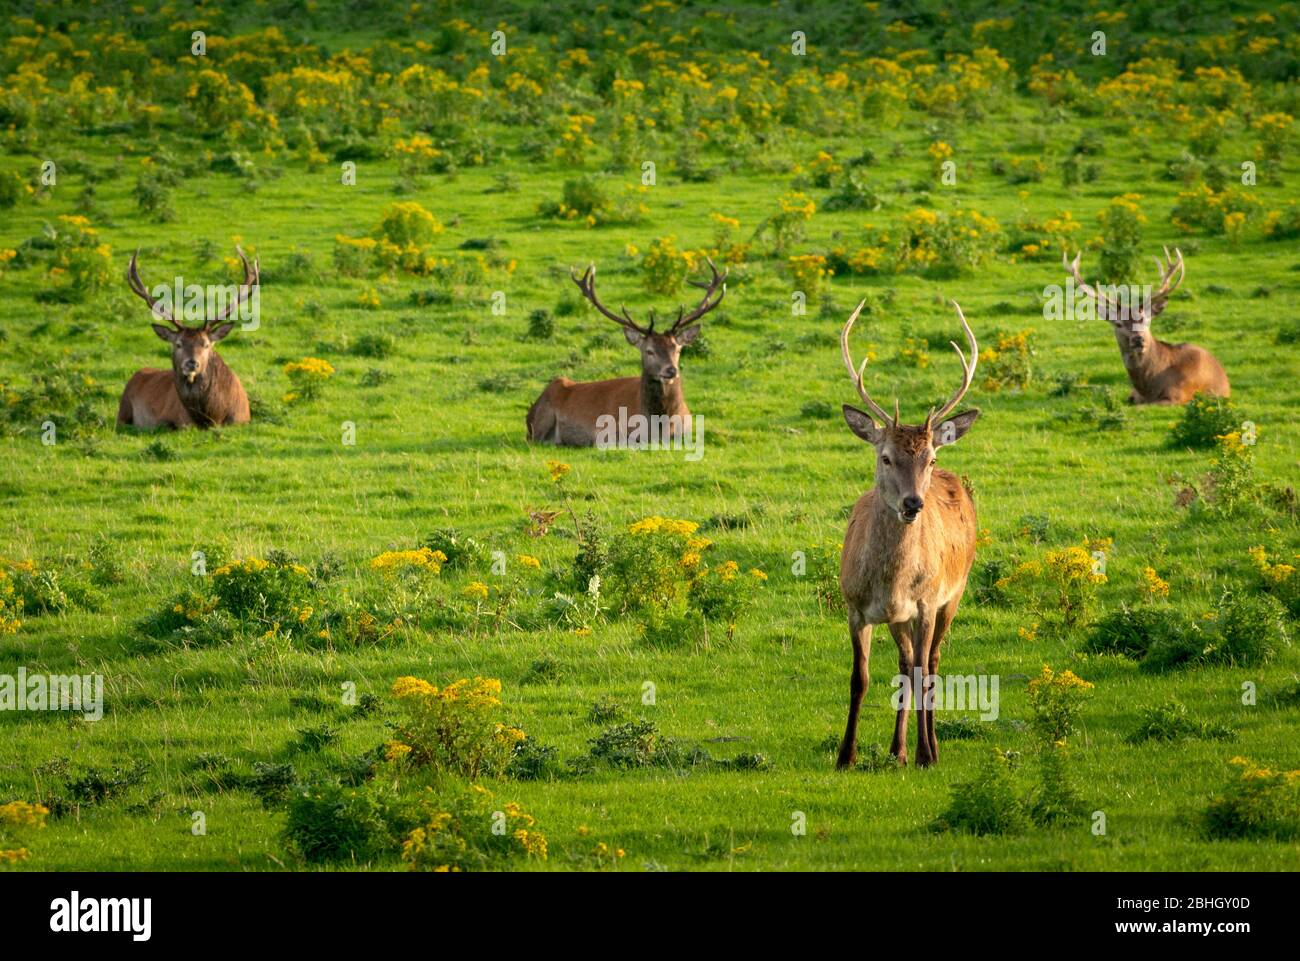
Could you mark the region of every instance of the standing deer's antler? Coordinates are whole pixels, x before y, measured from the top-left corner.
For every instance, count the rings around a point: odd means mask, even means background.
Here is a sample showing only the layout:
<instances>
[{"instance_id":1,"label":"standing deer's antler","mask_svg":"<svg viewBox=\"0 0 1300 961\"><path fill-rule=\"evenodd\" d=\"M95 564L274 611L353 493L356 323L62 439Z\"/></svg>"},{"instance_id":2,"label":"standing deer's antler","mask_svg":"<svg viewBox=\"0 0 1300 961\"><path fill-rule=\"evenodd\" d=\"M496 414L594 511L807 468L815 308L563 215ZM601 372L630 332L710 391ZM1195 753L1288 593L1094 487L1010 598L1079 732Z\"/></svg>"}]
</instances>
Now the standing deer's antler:
<instances>
[{"instance_id":1,"label":"standing deer's antler","mask_svg":"<svg viewBox=\"0 0 1300 961\"><path fill-rule=\"evenodd\" d=\"M670 336L690 324L718 306L725 296L726 290L725 282L730 270L719 273L711 258L706 257L706 261L711 271L711 279L707 281L687 281L694 286L706 291L700 303L687 315L684 306L679 307L679 315L667 332ZM720 286L722 291L715 300L709 300Z\"/></svg>"},{"instance_id":2,"label":"standing deer's antler","mask_svg":"<svg viewBox=\"0 0 1300 961\"><path fill-rule=\"evenodd\" d=\"M963 377L961 386L938 412L931 408L925 423L926 428L930 428L936 420L940 421L952 411L965 395L972 383L978 360L978 345L974 334L969 326L959 305L954 300L953 303L967 337L970 354L969 362L955 341L950 341L962 364L963 370Z\"/></svg>"},{"instance_id":3,"label":"standing deer's antler","mask_svg":"<svg viewBox=\"0 0 1300 961\"><path fill-rule=\"evenodd\" d=\"M251 266L241 247L237 244L236 251L243 265L245 277L237 292L235 297L215 318L211 318L205 321L203 328L208 329L226 320L238 307L241 303L260 283L260 262L256 257Z\"/></svg>"},{"instance_id":4,"label":"standing deer's antler","mask_svg":"<svg viewBox=\"0 0 1300 961\"><path fill-rule=\"evenodd\" d=\"M869 358L865 357L860 367L855 367L849 348L848 339L851 330L867 301L863 300L851 315L841 332L840 341L843 361L859 395L874 418L883 424L891 423L891 418L869 395L864 386L863 375ZM895 428L898 424L898 405L896 400L892 423Z\"/></svg>"},{"instance_id":5,"label":"standing deer's antler","mask_svg":"<svg viewBox=\"0 0 1300 961\"><path fill-rule=\"evenodd\" d=\"M159 301L151 295L139 276L137 263L139 248L133 253L128 266L127 277L129 288L146 302L154 316L160 319L165 320L178 330L184 329L180 325Z\"/></svg>"},{"instance_id":6,"label":"standing deer's antler","mask_svg":"<svg viewBox=\"0 0 1300 961\"><path fill-rule=\"evenodd\" d=\"M625 306L620 305L622 316L615 313L601 303L595 291L595 273L596 269L594 263L589 265L585 273L580 277L571 269L570 273L571 277L586 299L604 316L624 327L643 335L649 335L653 330L653 321L648 328L640 326L632 319Z\"/></svg>"}]
</instances>

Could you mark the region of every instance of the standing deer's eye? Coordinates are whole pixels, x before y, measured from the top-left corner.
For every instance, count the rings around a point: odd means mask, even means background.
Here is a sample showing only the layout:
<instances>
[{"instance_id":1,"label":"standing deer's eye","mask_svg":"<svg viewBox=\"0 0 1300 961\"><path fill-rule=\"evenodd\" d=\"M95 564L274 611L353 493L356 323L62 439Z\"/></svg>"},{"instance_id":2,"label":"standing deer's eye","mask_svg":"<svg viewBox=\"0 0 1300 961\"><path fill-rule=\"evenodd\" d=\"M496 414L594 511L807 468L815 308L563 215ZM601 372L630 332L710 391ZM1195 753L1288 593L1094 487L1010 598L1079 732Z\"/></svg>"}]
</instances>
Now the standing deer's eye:
<instances>
[{"instance_id":1,"label":"standing deer's eye","mask_svg":"<svg viewBox=\"0 0 1300 961\"><path fill-rule=\"evenodd\" d=\"M936 458L932 457L930 462L929 465L930 468L933 468L937 462Z\"/></svg>"},{"instance_id":2,"label":"standing deer's eye","mask_svg":"<svg viewBox=\"0 0 1300 961\"><path fill-rule=\"evenodd\" d=\"M882 462L884 466L891 466L891 462L889 457L882 455Z\"/></svg>"}]
</instances>

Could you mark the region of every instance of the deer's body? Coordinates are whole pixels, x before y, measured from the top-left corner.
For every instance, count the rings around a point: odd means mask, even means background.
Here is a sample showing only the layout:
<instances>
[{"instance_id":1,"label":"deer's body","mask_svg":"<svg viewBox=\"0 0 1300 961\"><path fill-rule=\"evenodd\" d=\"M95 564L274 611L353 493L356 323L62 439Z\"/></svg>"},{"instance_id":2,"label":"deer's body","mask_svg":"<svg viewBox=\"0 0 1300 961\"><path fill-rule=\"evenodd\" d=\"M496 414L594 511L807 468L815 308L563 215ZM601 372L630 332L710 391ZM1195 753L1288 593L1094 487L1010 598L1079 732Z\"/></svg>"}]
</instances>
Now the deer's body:
<instances>
[{"instance_id":1,"label":"deer's body","mask_svg":"<svg viewBox=\"0 0 1300 961\"><path fill-rule=\"evenodd\" d=\"M628 343L641 351L642 375L591 382L576 382L563 376L553 379L530 408L526 417L527 439L564 446L594 446L606 440L627 443L629 433L638 432L645 436L645 426L652 428L658 440L666 441L691 435L692 417L684 399L679 361L682 348L695 340L701 328L693 322L718 305L725 294L726 273L720 275L710 260L712 280L694 284L707 290L702 300L688 315L682 307L674 324L664 333L655 333L653 319L647 328L634 323L624 307L621 317L601 303L595 292L595 269L593 265L580 277L572 275L585 297L603 315L621 325ZM722 293L713 299L720 286Z\"/></svg>"},{"instance_id":2,"label":"deer's body","mask_svg":"<svg viewBox=\"0 0 1300 961\"><path fill-rule=\"evenodd\" d=\"M192 386L173 370L146 368L137 371L128 382L120 399L117 423L143 429L223 426L247 423L251 420L249 400L236 374L215 354L210 360L202 384Z\"/></svg>"},{"instance_id":3,"label":"deer's body","mask_svg":"<svg viewBox=\"0 0 1300 961\"><path fill-rule=\"evenodd\" d=\"M856 763L858 715L869 683L869 660L874 624L886 624L899 652L900 695L891 752L904 765L907 761L907 728L914 698L918 721L916 763L922 767L938 761L931 696L937 679L942 643L958 609L975 556L977 529L974 502L957 477L935 467L935 450L960 438L980 415L975 409L945 419L970 387L978 357L977 341L962 317L971 353L970 361L953 345L962 359L964 376L962 386L938 412L932 410L923 425L900 425L896 406L892 419L871 399L861 381L865 364L855 372L848 348L848 335L861 309L860 304L840 335L844 361L870 414L845 405L844 416L855 434L876 448L875 486L859 498L849 518L841 559L840 585L847 609L853 660L848 718L836 765L844 769Z\"/></svg>"},{"instance_id":4,"label":"deer's body","mask_svg":"<svg viewBox=\"0 0 1300 961\"><path fill-rule=\"evenodd\" d=\"M259 280L259 271L256 261L250 266L242 251L237 249L245 270L245 279L235 299L218 317L206 320L200 328L184 328L152 296L139 277L136 256L132 256L128 269L128 284L135 293L147 302L154 316L169 323L152 325L156 334L172 346L172 369L168 371L152 368L139 369L127 382L119 403L117 424L141 429L198 427L202 429L250 422L251 416L249 400L239 379L216 352L215 344L230 333L234 323L224 323L243 297L256 290Z\"/></svg>"},{"instance_id":5,"label":"deer's body","mask_svg":"<svg viewBox=\"0 0 1300 961\"><path fill-rule=\"evenodd\" d=\"M1225 370L1214 355L1200 346L1188 343L1170 344L1154 338L1149 331L1135 331L1116 326L1115 334L1133 389L1128 399L1133 404L1181 405L1190 401L1195 394L1202 393L1226 397L1230 396L1230 386ZM1134 347L1134 337L1141 337L1146 343L1140 348Z\"/></svg>"},{"instance_id":6,"label":"deer's body","mask_svg":"<svg viewBox=\"0 0 1300 961\"><path fill-rule=\"evenodd\" d=\"M619 422L618 412L623 409L628 415L665 416L668 437L690 434L692 417L684 399L680 376L669 385L644 374L640 377L627 377L594 382L577 382L565 377L557 377L545 389L530 409L527 417L528 439L564 446L590 446L595 445L599 429L598 420L607 414ZM620 429L619 442L627 440Z\"/></svg>"},{"instance_id":7,"label":"deer's body","mask_svg":"<svg viewBox=\"0 0 1300 961\"><path fill-rule=\"evenodd\" d=\"M914 621L922 609L935 611L952 606L953 613L963 593L974 560L977 531L975 505L955 474L935 469L925 501L927 507L912 524L902 523L874 489L868 491L856 502L849 521L841 557L840 589L850 610L865 624L901 624Z\"/></svg>"},{"instance_id":8,"label":"deer's body","mask_svg":"<svg viewBox=\"0 0 1300 961\"><path fill-rule=\"evenodd\" d=\"M1131 404L1183 405L1198 393L1228 397L1230 393L1230 384L1223 366L1211 352L1197 345L1188 343L1172 344L1156 339L1151 332L1151 321L1162 313L1169 299L1185 279L1185 265L1180 251L1176 249L1173 258L1165 248L1165 261L1156 258L1161 284L1146 303L1118 303L1101 289L1085 283L1079 270L1081 251L1072 263L1065 254L1063 262L1078 289L1093 300L1099 316L1111 323L1133 389L1128 399Z\"/></svg>"}]
</instances>

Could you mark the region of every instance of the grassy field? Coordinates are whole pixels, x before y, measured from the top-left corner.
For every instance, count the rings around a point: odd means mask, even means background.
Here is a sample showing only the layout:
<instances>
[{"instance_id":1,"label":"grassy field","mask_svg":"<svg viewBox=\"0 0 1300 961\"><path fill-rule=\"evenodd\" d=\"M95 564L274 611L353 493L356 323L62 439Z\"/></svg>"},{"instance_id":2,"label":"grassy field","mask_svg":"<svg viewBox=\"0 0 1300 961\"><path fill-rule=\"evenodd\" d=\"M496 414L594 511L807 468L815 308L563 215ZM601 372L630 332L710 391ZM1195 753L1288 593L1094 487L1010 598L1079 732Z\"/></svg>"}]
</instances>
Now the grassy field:
<instances>
[{"instance_id":1,"label":"grassy field","mask_svg":"<svg viewBox=\"0 0 1300 961\"><path fill-rule=\"evenodd\" d=\"M1205 838L1198 817L1235 776L1235 755L1278 769L1300 768L1300 653L1285 643L1265 663L1198 663L1154 673L1127 657L1083 652L1096 620L1142 600L1144 568L1171 585L1165 608L1204 624L1226 590L1261 591L1248 551L1263 544L1275 561L1299 549L1294 514L1265 494L1232 512L1176 505L1171 476L1199 479L1217 453L1169 443L1180 409L1122 405L1130 387L1112 335L1100 321L1044 319L1043 287L1064 282L1059 258L1014 250L1015 224L1071 211L1090 277L1108 241L1098 217L1121 194L1140 193L1140 282L1163 243L1182 247L1188 280L1155 325L1156 336L1207 346L1228 370L1237 417L1257 424L1252 483L1281 486L1296 480L1296 245L1269 238L1265 217L1300 198L1294 149L1265 160L1256 128L1232 122L1207 164L1237 177L1241 159L1258 161L1257 206L1240 237L1170 223L1180 194L1203 183L1164 176L1187 148L1179 125L1049 103L1025 88L1019 63L995 101L945 117L910 105L899 116L819 129L785 125L736 152L705 141L693 162L715 176L698 183L679 174L680 131L646 134L643 154L659 168L634 222L588 226L539 214L581 170L561 159L529 159L527 123L484 118L495 152L487 164L413 173L391 154L358 160L356 185L343 186L337 154L314 166L293 150L247 151L254 173L225 173L202 154L223 149L166 112L150 133L104 121L11 129L0 167L29 183L49 156L67 171L4 211L0 248L20 251L0 278L0 378L12 411L0 425L1 555L95 587L0 637L0 671L103 674L105 718L0 711L0 801L62 799L13 869L274 870L312 867L284 836L289 800L264 803L245 785L256 764L286 764L309 791L393 736L395 678L500 678L505 718L569 760L615 722L590 719L600 700L718 758L762 754L758 769L657 764L485 781L495 797L520 803L550 840L549 858L511 858L512 870L590 868L596 843L625 851L619 870L1284 870L1296 867L1296 837ZM1000 720L941 740L938 767L835 772L828 740L843 731L850 653L843 611L818 599L815 573L793 575L794 554L840 544L849 507L872 484L873 454L843 425L838 405L855 401L836 344L846 314L865 296L871 305L854 335L874 396L914 421L957 384L955 298L984 346L1031 328L1024 385L975 384L966 400L984 415L939 461L973 485L982 533L975 574L945 651L943 671L1001 678ZM737 220L740 244L795 190L818 204L801 237L777 257L762 236L737 260L724 304L704 321L704 348L683 353L685 397L705 423L705 456L695 463L672 451L557 450L525 441L524 413L552 376L591 380L637 373L637 356L610 323L575 302L568 268L596 262L605 302L665 312L694 293L648 291L641 262L656 238L672 235L681 251L715 250L716 213ZM646 515L692 520L713 543L707 556L767 574L729 640L717 624L707 645L647 643L639 617L612 610L587 632L553 621L547 602L569 579L576 548L571 517L532 537L526 512L571 505L612 536ZM255 401L249 426L145 435L112 428L121 386L141 366L167 366L167 352L122 276L134 248L147 283L230 283L235 242L261 257L261 329L235 332L218 349ZM191 552L217 550L230 560L285 550L311 571L317 609L349 598L400 624L374 642L307 641L250 621L215 643L149 633L140 623L193 584ZM1048 664L1092 683L1066 762L1088 812L1105 812L1104 835L1086 818L989 836L931 827L996 749L1022 754L1013 782L1028 792L1036 779L1027 685ZM950 270L836 273L803 315L792 315L789 255L826 254L877 228L897 231L914 208L978 211L1003 227L991 255ZM445 226L431 244L439 258L478 248L505 264L468 283L398 272L342 277L334 263L337 235L362 236L393 202L417 202ZM507 615L445 622L470 583L498 584L487 562L445 569L423 593L378 575L370 560L448 527L505 556L515 595ZM989 587L996 573L1091 538L1110 538L1105 579L1084 622L1053 631L1045 586L1009 593ZM111 278L79 302L50 302L52 251L24 243L62 216L83 213L87 180L95 184L89 220L111 249ZM584 81L548 91L597 116L586 170L614 196L639 180L640 162L615 164L604 147L613 112ZM1231 740L1128 741L1145 711L1170 701L1236 732ZM888 746L895 648L878 627L859 740ZM820 150L844 166L853 157L882 200L878 209L825 210L831 190L814 184ZM166 152L183 175L166 192L174 218L162 223L136 200L142 159ZM316 399L292 401L285 363L323 357L335 368ZM362 50L387 34L347 35L319 16L294 25L330 51ZM516 47L571 36L535 9L508 30ZM1144 37L1136 22L1106 66L1078 68L1089 86L1121 72ZM1065 184L1060 167L1087 134L1097 138L1090 181ZM208 29L250 33L271 21L250 4ZM1295 100L1263 78L1252 83L1256 115ZM765 56L786 57L790 28L773 7ZM326 866L397 869L397 848ZM375 779L409 795L427 782L384 765ZM664 7L643 28L671 35L691 14ZM940 182L930 147L950 144L957 183ZM889 34L901 51L952 35L923 24L916 36ZM342 703L345 684L380 699L371 713ZM826 72L843 53L810 41L810 62ZM1012 183L1014 161L1044 163L1042 179ZM554 322L551 336L529 336L530 315L544 309ZM1199 36L1234 29L1226 14L1206 13ZM71 393L40 386L44 371L65 371ZM473 37L456 70L490 59ZM898 353L911 337L929 356L925 366ZM68 76L47 63L50 90L66 89ZM300 732L325 729L327 744L315 751ZM698 59L729 52L716 38ZM555 484L550 461L571 467Z\"/></svg>"}]
</instances>

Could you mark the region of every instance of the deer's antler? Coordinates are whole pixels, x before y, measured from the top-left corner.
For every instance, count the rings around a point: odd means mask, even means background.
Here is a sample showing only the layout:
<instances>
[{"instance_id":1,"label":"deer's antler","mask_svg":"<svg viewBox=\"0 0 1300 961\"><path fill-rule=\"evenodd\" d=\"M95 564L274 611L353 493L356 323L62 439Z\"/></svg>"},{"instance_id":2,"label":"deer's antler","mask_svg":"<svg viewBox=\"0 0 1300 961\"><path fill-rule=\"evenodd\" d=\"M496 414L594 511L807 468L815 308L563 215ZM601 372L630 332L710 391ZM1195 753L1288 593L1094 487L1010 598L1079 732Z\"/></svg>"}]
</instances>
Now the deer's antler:
<instances>
[{"instance_id":1,"label":"deer's antler","mask_svg":"<svg viewBox=\"0 0 1300 961\"><path fill-rule=\"evenodd\" d=\"M1185 277L1185 266L1180 249L1176 247L1172 258L1167 247L1162 247L1165 259L1163 264L1159 257L1155 258L1161 282L1159 288L1152 297L1142 317L1148 322L1163 311L1169 298L1181 285ZM1170 285L1176 273L1178 279Z\"/></svg>"},{"instance_id":2,"label":"deer's antler","mask_svg":"<svg viewBox=\"0 0 1300 961\"><path fill-rule=\"evenodd\" d=\"M869 395L864 386L863 375L869 358L864 357L861 365L855 367L849 347L849 334L867 301L863 300L854 311L841 331L840 340L843 361L859 395L874 418L882 424L891 423L891 418ZM895 412L892 418L893 427L898 425L898 403L895 399Z\"/></svg>"},{"instance_id":3,"label":"deer's antler","mask_svg":"<svg viewBox=\"0 0 1300 961\"><path fill-rule=\"evenodd\" d=\"M730 270L719 273L711 258L706 257L706 261L711 271L711 279L707 281L687 281L693 286L705 290L704 296L696 307L689 314L685 313L684 306L679 308L678 317L666 333L670 335L687 326L718 306L726 292L725 282ZM721 286L721 292L716 299L711 300L712 296Z\"/></svg>"},{"instance_id":4,"label":"deer's antler","mask_svg":"<svg viewBox=\"0 0 1300 961\"><path fill-rule=\"evenodd\" d=\"M970 352L969 362L955 341L950 341L962 364L963 372L962 384L943 407L936 412L932 407L924 424L928 429L936 421L940 421L952 411L965 395L972 383L978 360L978 345L974 334L969 326L959 305L954 300L953 303L966 335Z\"/></svg>"},{"instance_id":5,"label":"deer's antler","mask_svg":"<svg viewBox=\"0 0 1300 961\"><path fill-rule=\"evenodd\" d=\"M205 320L204 329L208 329L224 321L237 309L240 304L260 283L260 263L256 257L251 266L241 247L237 244L236 251L243 265L245 277L237 292L235 297L216 317Z\"/></svg>"},{"instance_id":6,"label":"deer's antler","mask_svg":"<svg viewBox=\"0 0 1300 961\"><path fill-rule=\"evenodd\" d=\"M623 327L644 335L649 335L653 330L653 321L648 328L637 324L631 317L625 306L620 305L622 316L613 312L600 301L595 290L595 275L596 269L593 262L580 278L571 268L570 273L571 277L586 299L603 315Z\"/></svg>"},{"instance_id":7,"label":"deer's antler","mask_svg":"<svg viewBox=\"0 0 1300 961\"><path fill-rule=\"evenodd\" d=\"M1094 300L1100 307L1104 307L1107 315L1106 319L1116 321L1120 319L1120 310L1099 288L1086 284L1082 278L1079 267L1082 252L1080 249L1072 263L1068 257L1068 252L1063 252L1063 265L1072 276L1076 287Z\"/></svg>"},{"instance_id":8,"label":"deer's antler","mask_svg":"<svg viewBox=\"0 0 1300 961\"><path fill-rule=\"evenodd\" d=\"M151 295L148 289L139 276L137 263L139 248L133 254L128 265L127 278L130 289L147 303L154 316L168 322L177 330L184 329L175 320L169 311L162 307L158 300Z\"/></svg>"}]
</instances>

